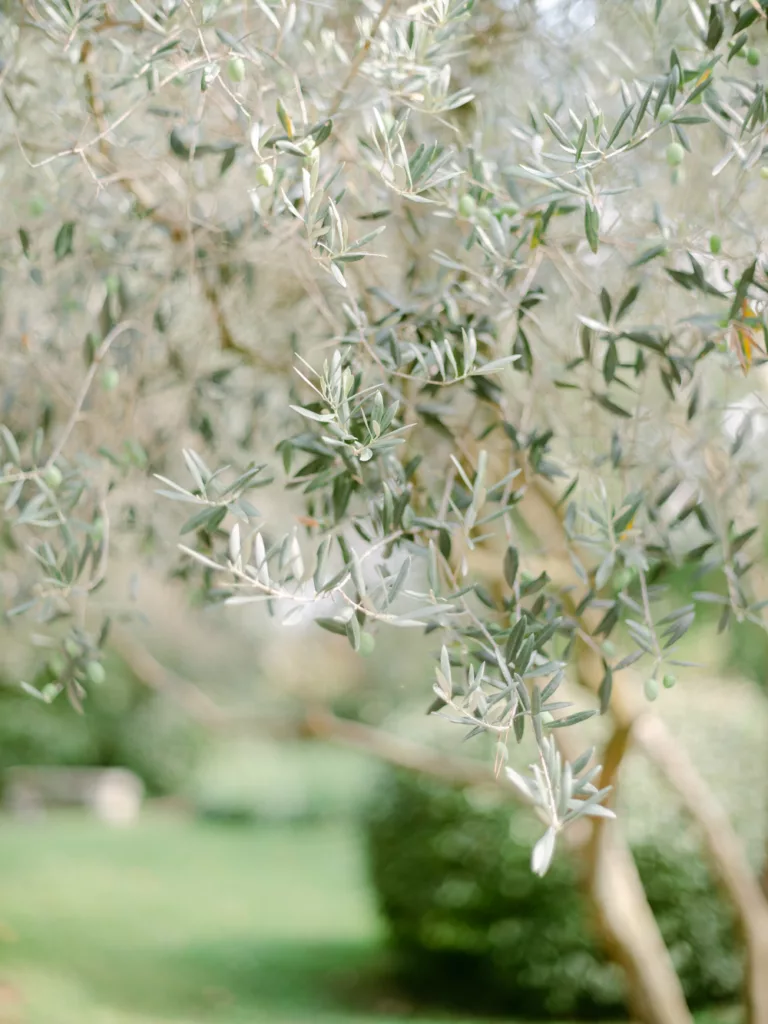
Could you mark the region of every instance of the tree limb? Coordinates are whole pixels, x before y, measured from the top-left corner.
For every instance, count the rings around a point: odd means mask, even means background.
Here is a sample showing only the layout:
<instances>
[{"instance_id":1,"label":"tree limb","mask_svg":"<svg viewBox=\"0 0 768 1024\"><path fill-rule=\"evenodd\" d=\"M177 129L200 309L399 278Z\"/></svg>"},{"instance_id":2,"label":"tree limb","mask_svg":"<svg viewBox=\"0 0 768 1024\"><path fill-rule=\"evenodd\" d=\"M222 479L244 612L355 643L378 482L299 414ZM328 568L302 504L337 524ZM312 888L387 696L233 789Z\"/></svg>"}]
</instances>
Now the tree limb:
<instances>
[{"instance_id":1,"label":"tree limb","mask_svg":"<svg viewBox=\"0 0 768 1024\"><path fill-rule=\"evenodd\" d=\"M277 718L222 708L199 687L166 668L143 646L136 643L126 631L114 627L110 634L110 645L139 681L150 688L173 698L193 720L217 732L252 734L282 739L310 739L325 740L368 755L398 767L420 772L450 784L465 787L485 786L499 788L509 797L526 804L523 794L502 775L497 778L483 762L447 755L414 741L401 738L380 729L338 717L322 707L316 707L297 717L282 716Z\"/></svg>"}]
</instances>

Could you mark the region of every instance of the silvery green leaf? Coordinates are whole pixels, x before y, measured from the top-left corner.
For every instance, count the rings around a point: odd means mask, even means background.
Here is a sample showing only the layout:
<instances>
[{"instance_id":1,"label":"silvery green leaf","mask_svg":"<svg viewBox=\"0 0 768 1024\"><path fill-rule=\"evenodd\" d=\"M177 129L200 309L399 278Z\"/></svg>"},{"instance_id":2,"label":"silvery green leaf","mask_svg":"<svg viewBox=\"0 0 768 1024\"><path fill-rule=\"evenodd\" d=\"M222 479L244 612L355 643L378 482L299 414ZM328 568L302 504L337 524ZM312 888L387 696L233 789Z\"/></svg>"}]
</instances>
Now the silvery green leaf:
<instances>
[{"instance_id":1,"label":"silvery green leaf","mask_svg":"<svg viewBox=\"0 0 768 1024\"><path fill-rule=\"evenodd\" d=\"M182 526L179 533L183 535L198 529L204 529L208 531L214 530L221 524L227 513L227 508L220 506L207 506L196 513L187 520Z\"/></svg>"},{"instance_id":2,"label":"silvery green leaf","mask_svg":"<svg viewBox=\"0 0 768 1024\"><path fill-rule=\"evenodd\" d=\"M306 418L318 422L325 423L329 423L333 422L335 418L333 413L328 413L320 414L301 406L292 405L288 406L294 411Z\"/></svg>"},{"instance_id":3,"label":"silvery green leaf","mask_svg":"<svg viewBox=\"0 0 768 1024\"><path fill-rule=\"evenodd\" d=\"M615 555L611 551L603 560L599 566L595 576L595 586L599 591L604 586L612 574L615 564Z\"/></svg>"},{"instance_id":4,"label":"silvery green leaf","mask_svg":"<svg viewBox=\"0 0 768 1024\"><path fill-rule=\"evenodd\" d=\"M546 723L546 727L550 729L567 727L578 724L587 720L598 713L594 710L585 710L561 719Z\"/></svg>"},{"instance_id":5,"label":"silvery green leaf","mask_svg":"<svg viewBox=\"0 0 768 1024\"><path fill-rule=\"evenodd\" d=\"M547 872L550 866L555 850L556 834L554 827L550 827L534 846L531 858L531 868L534 874L543 877Z\"/></svg>"},{"instance_id":6,"label":"silvery green leaf","mask_svg":"<svg viewBox=\"0 0 768 1024\"><path fill-rule=\"evenodd\" d=\"M4 502L3 507L4 511L7 512L14 508L22 492L24 485L24 480L18 480L11 488Z\"/></svg>"},{"instance_id":7,"label":"silvery green leaf","mask_svg":"<svg viewBox=\"0 0 768 1024\"><path fill-rule=\"evenodd\" d=\"M338 619L321 617L317 617L313 621L323 629L338 635L347 636L347 626L346 622Z\"/></svg>"},{"instance_id":8,"label":"silvery green leaf","mask_svg":"<svg viewBox=\"0 0 768 1024\"><path fill-rule=\"evenodd\" d=\"M229 560L237 567L241 567L241 535L239 523L235 523L230 532L228 548Z\"/></svg>"},{"instance_id":9,"label":"silvery green leaf","mask_svg":"<svg viewBox=\"0 0 768 1024\"><path fill-rule=\"evenodd\" d=\"M573 776L578 776L586 767L594 755L595 749L594 747L590 747L579 756L572 764L572 770Z\"/></svg>"},{"instance_id":10,"label":"silvery green leaf","mask_svg":"<svg viewBox=\"0 0 768 1024\"><path fill-rule=\"evenodd\" d=\"M316 558L316 567L313 576L314 585L318 591L321 587L321 583L323 571L330 549L332 541L331 535L324 537L319 547Z\"/></svg>"},{"instance_id":11,"label":"silvery green leaf","mask_svg":"<svg viewBox=\"0 0 768 1024\"><path fill-rule=\"evenodd\" d=\"M352 648L356 653L360 648L361 636L360 625L356 615L354 614L346 621L346 631L347 637Z\"/></svg>"},{"instance_id":12,"label":"silvery green leaf","mask_svg":"<svg viewBox=\"0 0 768 1024\"><path fill-rule=\"evenodd\" d=\"M265 586L269 586L270 580L267 559L264 542L261 533L257 532L254 538L252 561L255 569L257 581Z\"/></svg>"},{"instance_id":13,"label":"silvery green leaf","mask_svg":"<svg viewBox=\"0 0 768 1024\"><path fill-rule=\"evenodd\" d=\"M194 495L187 495L178 491L174 491L163 489L155 489L154 493L171 500L199 505L202 504L201 499L196 498Z\"/></svg>"},{"instance_id":14,"label":"silvery green leaf","mask_svg":"<svg viewBox=\"0 0 768 1024\"><path fill-rule=\"evenodd\" d=\"M361 599L366 595L366 586L359 557L354 549L350 551L351 557L349 564L349 568L352 579Z\"/></svg>"},{"instance_id":15,"label":"silvery green leaf","mask_svg":"<svg viewBox=\"0 0 768 1024\"><path fill-rule=\"evenodd\" d=\"M13 434L5 424L0 424L0 434L4 442L9 457L15 466L21 466L21 456L19 448L15 438Z\"/></svg>"},{"instance_id":16,"label":"silvery green leaf","mask_svg":"<svg viewBox=\"0 0 768 1024\"><path fill-rule=\"evenodd\" d=\"M485 363L474 368L472 372L473 375L487 375L498 372L520 359L520 355L509 355Z\"/></svg>"},{"instance_id":17,"label":"silvery green leaf","mask_svg":"<svg viewBox=\"0 0 768 1024\"><path fill-rule=\"evenodd\" d=\"M531 782L508 765L505 769L505 774L507 778L526 799L532 802L536 802L537 796L536 791Z\"/></svg>"},{"instance_id":18,"label":"silvery green leaf","mask_svg":"<svg viewBox=\"0 0 768 1024\"><path fill-rule=\"evenodd\" d=\"M295 534L290 538L289 559L290 571L295 580L301 580L304 573L304 565L300 545Z\"/></svg>"},{"instance_id":19,"label":"silvery green leaf","mask_svg":"<svg viewBox=\"0 0 768 1024\"><path fill-rule=\"evenodd\" d=\"M579 814L594 817L602 817L608 819L615 819L616 817L615 813L609 808L601 804L591 804L580 812Z\"/></svg>"},{"instance_id":20,"label":"silvery green leaf","mask_svg":"<svg viewBox=\"0 0 768 1024\"><path fill-rule=\"evenodd\" d=\"M189 472L195 482L198 489L204 492L207 484L213 475L199 455L192 449L182 449L182 453Z\"/></svg>"}]
</instances>

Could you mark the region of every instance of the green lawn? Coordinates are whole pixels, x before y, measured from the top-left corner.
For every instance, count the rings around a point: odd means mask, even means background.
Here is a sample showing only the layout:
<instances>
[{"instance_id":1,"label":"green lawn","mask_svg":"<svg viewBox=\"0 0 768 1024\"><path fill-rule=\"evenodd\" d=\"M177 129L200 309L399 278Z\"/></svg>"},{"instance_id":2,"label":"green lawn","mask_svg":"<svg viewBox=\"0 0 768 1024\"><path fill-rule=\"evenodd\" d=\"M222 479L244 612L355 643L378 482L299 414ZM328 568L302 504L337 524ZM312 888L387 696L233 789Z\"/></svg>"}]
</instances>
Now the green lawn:
<instances>
[{"instance_id":1,"label":"green lawn","mask_svg":"<svg viewBox=\"0 0 768 1024\"><path fill-rule=\"evenodd\" d=\"M289 1021L331 1024L394 1019L409 1008L394 1006L375 977L381 960L379 927L366 890L358 847L353 834L341 827L241 828L150 816L135 830L110 830L76 815L33 825L0 820L0 1021L27 1024L186 1024Z\"/></svg>"},{"instance_id":2,"label":"green lawn","mask_svg":"<svg viewBox=\"0 0 768 1024\"><path fill-rule=\"evenodd\" d=\"M365 884L360 854L354 833L340 826L240 828L148 815L139 827L128 831L110 830L77 815L54 818L34 826L0 818L0 1023L5 1024L200 1024L356 1024L389 1022L413 1015L412 1008L394 999L381 982L381 935ZM735 1020L732 1014L709 1022Z\"/></svg>"}]
</instances>

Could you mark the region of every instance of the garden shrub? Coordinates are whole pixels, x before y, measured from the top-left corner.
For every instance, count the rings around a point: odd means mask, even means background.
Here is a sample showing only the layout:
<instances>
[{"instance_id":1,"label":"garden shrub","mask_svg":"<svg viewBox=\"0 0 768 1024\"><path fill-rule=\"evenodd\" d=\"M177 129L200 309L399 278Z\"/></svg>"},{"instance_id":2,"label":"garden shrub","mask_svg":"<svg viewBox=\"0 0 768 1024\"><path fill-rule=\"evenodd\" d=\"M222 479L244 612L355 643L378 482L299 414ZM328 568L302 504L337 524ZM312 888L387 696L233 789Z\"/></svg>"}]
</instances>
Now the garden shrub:
<instances>
[{"instance_id":1,"label":"garden shrub","mask_svg":"<svg viewBox=\"0 0 768 1024\"><path fill-rule=\"evenodd\" d=\"M490 794L461 790L414 773L387 773L367 818L367 841L370 867L379 905L388 925L402 981L419 994L470 1005L476 1010L514 1012L516 1016L577 1016L591 1019L616 1013L624 1005L621 970L606 959L579 885L579 857L563 852L542 880L530 872L531 814ZM668 830L632 848L650 904L692 1007L736 997L741 983L741 957L733 933L730 911L713 883L705 862L683 847L679 833Z\"/></svg>"}]
</instances>

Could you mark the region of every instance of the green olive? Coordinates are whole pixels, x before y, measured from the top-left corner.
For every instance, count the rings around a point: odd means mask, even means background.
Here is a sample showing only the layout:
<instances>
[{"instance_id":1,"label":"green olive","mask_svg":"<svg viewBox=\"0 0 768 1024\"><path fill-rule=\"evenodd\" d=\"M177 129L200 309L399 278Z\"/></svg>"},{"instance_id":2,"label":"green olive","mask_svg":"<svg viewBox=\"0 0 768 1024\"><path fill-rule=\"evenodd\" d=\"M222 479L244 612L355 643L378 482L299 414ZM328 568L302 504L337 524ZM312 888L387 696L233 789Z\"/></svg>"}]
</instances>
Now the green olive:
<instances>
[{"instance_id":1,"label":"green olive","mask_svg":"<svg viewBox=\"0 0 768 1024\"><path fill-rule=\"evenodd\" d=\"M760 168L760 174L761 178L766 179L768 179L768 166L764 166Z\"/></svg>"},{"instance_id":2,"label":"green olive","mask_svg":"<svg viewBox=\"0 0 768 1024\"><path fill-rule=\"evenodd\" d=\"M89 661L86 667L86 674L88 679L92 684L97 685L103 684L106 678L106 673L102 664L97 661Z\"/></svg>"},{"instance_id":3,"label":"green olive","mask_svg":"<svg viewBox=\"0 0 768 1024\"><path fill-rule=\"evenodd\" d=\"M681 164L685 156L685 151L683 146L678 142L671 142L666 149L666 161L669 166L676 167Z\"/></svg>"},{"instance_id":4,"label":"green olive","mask_svg":"<svg viewBox=\"0 0 768 1024\"><path fill-rule=\"evenodd\" d=\"M657 679L654 677L649 677L644 684L644 691L647 701L655 701L659 694L659 687Z\"/></svg>"},{"instance_id":5,"label":"green olive","mask_svg":"<svg viewBox=\"0 0 768 1024\"><path fill-rule=\"evenodd\" d=\"M375 638L369 633L362 633L360 639L359 653L363 656L368 656L373 653L375 646Z\"/></svg>"},{"instance_id":6,"label":"green olive","mask_svg":"<svg viewBox=\"0 0 768 1024\"><path fill-rule=\"evenodd\" d=\"M748 64L752 66L757 66L760 62L761 57L759 52L756 48L752 47L747 50L746 57Z\"/></svg>"},{"instance_id":7,"label":"green olive","mask_svg":"<svg viewBox=\"0 0 768 1024\"><path fill-rule=\"evenodd\" d=\"M670 689L675 686L677 681L675 676L672 674L665 674L662 681L663 685L666 689Z\"/></svg>"},{"instance_id":8,"label":"green olive","mask_svg":"<svg viewBox=\"0 0 768 1024\"><path fill-rule=\"evenodd\" d=\"M238 56L230 59L227 66L228 76L233 83L239 83L243 81L245 77L245 64L242 58Z\"/></svg>"},{"instance_id":9,"label":"green olive","mask_svg":"<svg viewBox=\"0 0 768 1024\"><path fill-rule=\"evenodd\" d=\"M68 636L64 643L65 650L68 656L73 659L79 657L81 650L81 646Z\"/></svg>"},{"instance_id":10,"label":"green olive","mask_svg":"<svg viewBox=\"0 0 768 1024\"><path fill-rule=\"evenodd\" d=\"M50 673L53 677L57 679L62 675L65 670L66 666L64 659L60 653L54 653L48 660L47 666Z\"/></svg>"},{"instance_id":11,"label":"green olive","mask_svg":"<svg viewBox=\"0 0 768 1024\"><path fill-rule=\"evenodd\" d=\"M477 210L477 217L481 224L488 227L493 219L493 214L487 207L483 206Z\"/></svg>"},{"instance_id":12,"label":"green olive","mask_svg":"<svg viewBox=\"0 0 768 1024\"><path fill-rule=\"evenodd\" d=\"M712 234L709 239L709 247L710 251L714 256L720 253L722 246L721 240L720 236L716 234Z\"/></svg>"},{"instance_id":13,"label":"green olive","mask_svg":"<svg viewBox=\"0 0 768 1024\"><path fill-rule=\"evenodd\" d=\"M471 218L476 213L477 207L476 201L471 195L466 194L461 197L458 206L459 214L465 218Z\"/></svg>"},{"instance_id":14,"label":"green olive","mask_svg":"<svg viewBox=\"0 0 768 1024\"><path fill-rule=\"evenodd\" d=\"M62 473L55 465L50 465L45 471L42 477L49 488L54 491L58 489L62 483L63 477Z\"/></svg>"},{"instance_id":15,"label":"green olive","mask_svg":"<svg viewBox=\"0 0 768 1024\"><path fill-rule=\"evenodd\" d=\"M102 386L105 391L109 392L115 390L119 383L120 378L117 370L113 368L106 368L102 375Z\"/></svg>"},{"instance_id":16,"label":"green olive","mask_svg":"<svg viewBox=\"0 0 768 1024\"><path fill-rule=\"evenodd\" d=\"M675 114L675 109L670 103L663 103L658 114L658 120L662 122L669 120Z\"/></svg>"},{"instance_id":17,"label":"green olive","mask_svg":"<svg viewBox=\"0 0 768 1024\"><path fill-rule=\"evenodd\" d=\"M268 187L272 185L274 178L274 174L271 165L262 162L256 169L255 176L258 184Z\"/></svg>"}]
</instances>

